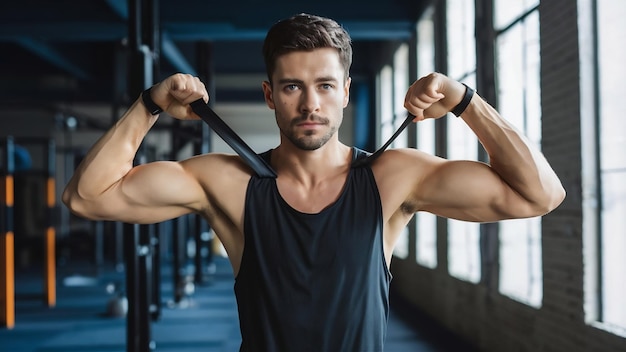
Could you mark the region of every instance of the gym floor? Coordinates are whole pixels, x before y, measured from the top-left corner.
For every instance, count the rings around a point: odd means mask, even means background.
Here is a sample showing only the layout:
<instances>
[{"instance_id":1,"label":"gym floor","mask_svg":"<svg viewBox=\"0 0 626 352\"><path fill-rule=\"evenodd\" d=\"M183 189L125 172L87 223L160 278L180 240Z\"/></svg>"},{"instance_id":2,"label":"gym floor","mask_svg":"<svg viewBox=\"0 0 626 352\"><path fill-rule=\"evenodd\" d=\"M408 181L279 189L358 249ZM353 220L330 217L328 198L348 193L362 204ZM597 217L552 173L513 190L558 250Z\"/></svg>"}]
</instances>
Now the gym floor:
<instances>
[{"instance_id":1,"label":"gym floor","mask_svg":"<svg viewBox=\"0 0 626 352\"><path fill-rule=\"evenodd\" d=\"M46 308L42 301L42 283L40 273L36 270L29 272L16 272L16 324L12 330L0 329L0 350L4 352L70 352L77 351L126 352L126 320L122 317L111 317L108 313L108 305L115 297L107 291L107 285L116 282L124 282L124 276L114 270L100 270L97 275L87 272L78 272L75 265L58 268L57 303L54 308ZM231 268L226 259L218 257L215 261L215 271L204 284L196 287L193 295L177 304L168 302L173 296L169 267L163 267L162 295L163 299L161 318L151 324L151 334L157 351L172 352L189 352L238 351L240 339ZM424 352L468 350L445 331L438 330L432 322L416 319L417 316L395 306L393 296L385 352Z\"/></svg>"}]
</instances>

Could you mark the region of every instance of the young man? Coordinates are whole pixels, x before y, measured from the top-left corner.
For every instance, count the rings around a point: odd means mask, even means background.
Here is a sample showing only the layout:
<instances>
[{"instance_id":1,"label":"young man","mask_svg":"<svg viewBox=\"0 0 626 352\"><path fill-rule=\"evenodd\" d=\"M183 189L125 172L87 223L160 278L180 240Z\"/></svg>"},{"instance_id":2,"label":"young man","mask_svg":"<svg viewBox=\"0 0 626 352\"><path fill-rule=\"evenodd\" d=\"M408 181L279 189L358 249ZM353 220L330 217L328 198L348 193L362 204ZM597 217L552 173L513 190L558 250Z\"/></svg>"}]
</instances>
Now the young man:
<instances>
[{"instance_id":1,"label":"young man","mask_svg":"<svg viewBox=\"0 0 626 352\"><path fill-rule=\"evenodd\" d=\"M351 167L353 160L364 155L339 141L337 131L349 100L351 53L350 37L335 21L303 13L275 24L267 34L263 50L269 79L262 85L267 106L275 112L281 144L263 155L279 175L276 179L256 177L239 156L218 154L199 155L179 162L155 162L134 167L131 163L142 140L159 116L153 116L139 98L123 117L94 145L67 186L62 199L76 214L92 219L105 219L136 223L154 223L192 212L204 215L225 247L236 276L235 291L239 309L243 351L380 351L384 342L388 309L389 266L396 239L416 211L426 211L446 217L470 221L484 222L544 215L560 204L565 194L559 180L543 156L509 124L494 109L460 83L436 72L414 82L406 94L405 107L419 120L439 117L454 109L478 137L489 154L490 165L472 161L449 161L411 149L388 150L365 167ZM188 105L199 98L209 101L204 85L195 77L178 73L153 86L148 98L170 115L180 119L198 119Z\"/></svg>"}]
</instances>

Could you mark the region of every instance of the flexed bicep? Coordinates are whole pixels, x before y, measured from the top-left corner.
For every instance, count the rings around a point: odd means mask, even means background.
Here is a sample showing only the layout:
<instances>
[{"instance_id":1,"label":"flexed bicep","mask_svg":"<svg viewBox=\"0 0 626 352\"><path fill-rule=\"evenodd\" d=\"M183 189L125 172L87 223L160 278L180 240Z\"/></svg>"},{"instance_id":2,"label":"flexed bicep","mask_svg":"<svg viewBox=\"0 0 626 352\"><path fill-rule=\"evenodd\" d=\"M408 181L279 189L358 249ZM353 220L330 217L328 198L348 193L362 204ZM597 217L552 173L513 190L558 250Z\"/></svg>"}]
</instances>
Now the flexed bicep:
<instances>
[{"instance_id":1,"label":"flexed bicep","mask_svg":"<svg viewBox=\"0 0 626 352\"><path fill-rule=\"evenodd\" d=\"M416 196L422 205L420 210L428 211L440 216L466 221L483 222L491 222L511 218L530 217L538 215L530 203L511 188L488 164L474 161L451 161L443 160L438 162L420 183L416 191Z\"/></svg>"},{"instance_id":2,"label":"flexed bicep","mask_svg":"<svg viewBox=\"0 0 626 352\"><path fill-rule=\"evenodd\" d=\"M135 167L129 173L119 184L119 194L124 205L128 206L136 218L134 222L153 222L173 218L191 212L199 211L205 202L204 192L197 179L185 169L181 163L165 161L160 161Z\"/></svg>"},{"instance_id":3,"label":"flexed bicep","mask_svg":"<svg viewBox=\"0 0 626 352\"><path fill-rule=\"evenodd\" d=\"M127 174L96 197L85 198L75 197L69 201L70 208L79 215L91 219L122 221L132 223L154 223L199 210L202 206L204 194L197 180L185 170L179 162L159 161L134 167Z\"/></svg>"}]
</instances>

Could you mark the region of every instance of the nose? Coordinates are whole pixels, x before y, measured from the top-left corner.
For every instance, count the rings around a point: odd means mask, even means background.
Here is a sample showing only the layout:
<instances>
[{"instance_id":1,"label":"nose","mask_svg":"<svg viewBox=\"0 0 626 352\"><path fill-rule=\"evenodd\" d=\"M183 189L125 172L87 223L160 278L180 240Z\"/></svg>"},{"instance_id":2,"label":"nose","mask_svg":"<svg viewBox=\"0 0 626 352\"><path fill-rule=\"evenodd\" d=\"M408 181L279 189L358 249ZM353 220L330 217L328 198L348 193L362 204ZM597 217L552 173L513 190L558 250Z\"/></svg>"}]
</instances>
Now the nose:
<instances>
[{"instance_id":1,"label":"nose","mask_svg":"<svg viewBox=\"0 0 626 352\"><path fill-rule=\"evenodd\" d=\"M317 112L320 108L320 101L319 96L316 91L308 90L304 90L302 96L301 94L300 109L301 113L310 113Z\"/></svg>"}]
</instances>

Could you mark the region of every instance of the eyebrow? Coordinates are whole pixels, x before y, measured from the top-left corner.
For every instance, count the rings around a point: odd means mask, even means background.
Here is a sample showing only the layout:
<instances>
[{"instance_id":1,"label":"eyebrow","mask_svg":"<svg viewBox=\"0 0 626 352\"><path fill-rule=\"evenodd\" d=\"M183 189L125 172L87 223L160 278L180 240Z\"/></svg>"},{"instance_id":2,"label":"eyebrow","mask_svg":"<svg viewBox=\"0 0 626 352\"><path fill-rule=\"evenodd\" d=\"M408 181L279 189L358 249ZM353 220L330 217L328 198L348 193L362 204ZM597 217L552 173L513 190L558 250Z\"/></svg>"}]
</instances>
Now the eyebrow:
<instances>
[{"instance_id":1,"label":"eyebrow","mask_svg":"<svg viewBox=\"0 0 626 352\"><path fill-rule=\"evenodd\" d=\"M292 78L282 78L284 79L279 79L278 82L280 84L303 84L304 82L303 80ZM314 81L318 83L323 82L338 82L338 81L335 77L329 76L325 76L314 79L316 80Z\"/></svg>"}]
</instances>

